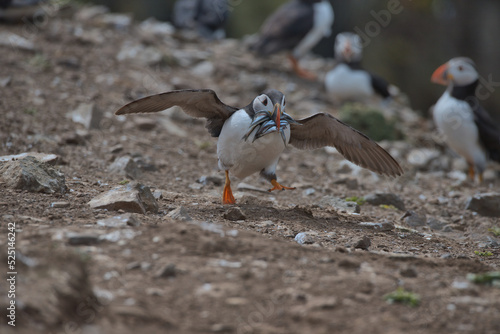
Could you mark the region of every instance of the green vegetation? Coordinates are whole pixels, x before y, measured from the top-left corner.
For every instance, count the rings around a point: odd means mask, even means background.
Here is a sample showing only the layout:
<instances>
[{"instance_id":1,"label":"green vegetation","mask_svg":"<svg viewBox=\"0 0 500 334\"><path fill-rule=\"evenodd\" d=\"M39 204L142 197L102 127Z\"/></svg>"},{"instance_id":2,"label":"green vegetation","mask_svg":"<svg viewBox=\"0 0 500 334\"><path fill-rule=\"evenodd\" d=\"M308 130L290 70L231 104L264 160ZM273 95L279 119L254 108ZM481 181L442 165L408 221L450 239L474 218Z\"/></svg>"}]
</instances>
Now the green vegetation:
<instances>
[{"instance_id":1,"label":"green vegetation","mask_svg":"<svg viewBox=\"0 0 500 334\"><path fill-rule=\"evenodd\" d=\"M345 103L340 110L339 117L342 121L367 135L372 139L376 141L385 140L395 140L400 139L404 136L397 129L395 125L397 121L393 120L387 120L380 110L374 108L360 103Z\"/></svg>"},{"instance_id":2,"label":"green vegetation","mask_svg":"<svg viewBox=\"0 0 500 334\"><path fill-rule=\"evenodd\" d=\"M480 274L476 274L472 273L467 274L467 279L472 282L479 284L483 284L492 285L500 288L500 271L492 271L494 272L489 272Z\"/></svg>"},{"instance_id":3,"label":"green vegetation","mask_svg":"<svg viewBox=\"0 0 500 334\"><path fill-rule=\"evenodd\" d=\"M355 202L359 205L361 206L362 205L367 202L366 201L363 197L362 197L353 196L345 198L345 201L350 202Z\"/></svg>"},{"instance_id":4,"label":"green vegetation","mask_svg":"<svg viewBox=\"0 0 500 334\"><path fill-rule=\"evenodd\" d=\"M391 205L382 204L378 207L380 207L384 209L393 210L397 210L397 208L395 206Z\"/></svg>"},{"instance_id":5,"label":"green vegetation","mask_svg":"<svg viewBox=\"0 0 500 334\"><path fill-rule=\"evenodd\" d=\"M420 303L420 295L405 290L401 287L400 287L395 291L385 295L384 298L387 302L391 304L396 303L400 303L414 307L418 306Z\"/></svg>"},{"instance_id":6,"label":"green vegetation","mask_svg":"<svg viewBox=\"0 0 500 334\"><path fill-rule=\"evenodd\" d=\"M50 61L44 54L38 53L37 54L30 58L28 62L29 65L35 70L39 72L41 72L47 70L50 66Z\"/></svg>"},{"instance_id":7,"label":"green vegetation","mask_svg":"<svg viewBox=\"0 0 500 334\"><path fill-rule=\"evenodd\" d=\"M493 227L488 229L488 231L492 233L494 236L499 237L500 235L500 228L499 226L495 226Z\"/></svg>"},{"instance_id":8,"label":"green vegetation","mask_svg":"<svg viewBox=\"0 0 500 334\"><path fill-rule=\"evenodd\" d=\"M130 181L126 179L123 180L118 183L121 185L125 185L129 183Z\"/></svg>"},{"instance_id":9,"label":"green vegetation","mask_svg":"<svg viewBox=\"0 0 500 334\"><path fill-rule=\"evenodd\" d=\"M25 108L24 111L25 114L28 114L33 116L34 115L37 113L37 109L35 108L29 107L31 108Z\"/></svg>"},{"instance_id":10,"label":"green vegetation","mask_svg":"<svg viewBox=\"0 0 500 334\"><path fill-rule=\"evenodd\" d=\"M479 251L474 251L475 254L479 256L485 257L492 256L493 254L492 252L488 251L481 252Z\"/></svg>"}]
</instances>

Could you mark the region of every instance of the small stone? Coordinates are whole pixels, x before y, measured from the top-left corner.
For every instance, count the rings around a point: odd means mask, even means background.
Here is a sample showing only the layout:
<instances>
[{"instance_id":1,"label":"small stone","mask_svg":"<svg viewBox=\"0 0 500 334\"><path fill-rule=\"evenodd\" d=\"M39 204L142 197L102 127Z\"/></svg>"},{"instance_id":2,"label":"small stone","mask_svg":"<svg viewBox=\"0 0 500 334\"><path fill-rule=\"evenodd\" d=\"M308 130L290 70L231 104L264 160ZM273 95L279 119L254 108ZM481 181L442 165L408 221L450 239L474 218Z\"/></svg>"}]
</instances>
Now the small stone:
<instances>
[{"instance_id":1,"label":"small stone","mask_svg":"<svg viewBox=\"0 0 500 334\"><path fill-rule=\"evenodd\" d=\"M452 258L452 254L450 253L445 253L440 256L442 259L447 259Z\"/></svg>"},{"instance_id":2,"label":"small stone","mask_svg":"<svg viewBox=\"0 0 500 334\"><path fill-rule=\"evenodd\" d=\"M145 214L147 212L158 213L158 205L149 188L139 183L132 182L128 184L116 187L95 197L88 204L94 209L123 210L126 212L132 212Z\"/></svg>"},{"instance_id":3,"label":"small stone","mask_svg":"<svg viewBox=\"0 0 500 334\"><path fill-rule=\"evenodd\" d=\"M16 34L9 32L2 31L4 32L0 32L0 46L15 48L22 50L31 51L35 51L35 47L33 43L30 41Z\"/></svg>"},{"instance_id":4,"label":"small stone","mask_svg":"<svg viewBox=\"0 0 500 334\"><path fill-rule=\"evenodd\" d=\"M109 227L119 227L134 226L138 226L142 223L136 219L135 215L128 213L129 214L124 214L116 216L109 218L98 220L97 223L98 226Z\"/></svg>"},{"instance_id":5,"label":"small stone","mask_svg":"<svg viewBox=\"0 0 500 334\"><path fill-rule=\"evenodd\" d=\"M189 214L187 209L183 206L181 206L173 210L168 213L168 217L170 217L173 219L183 221L191 221L192 219Z\"/></svg>"},{"instance_id":6,"label":"small stone","mask_svg":"<svg viewBox=\"0 0 500 334\"><path fill-rule=\"evenodd\" d=\"M170 263L165 265L156 272L154 276L156 278L162 278L175 277L177 272L176 265L172 263Z\"/></svg>"},{"instance_id":7,"label":"small stone","mask_svg":"<svg viewBox=\"0 0 500 334\"><path fill-rule=\"evenodd\" d=\"M412 210L410 210L405 213L401 218L408 226L413 227L425 226L427 221L425 213L421 212L416 212Z\"/></svg>"},{"instance_id":8,"label":"small stone","mask_svg":"<svg viewBox=\"0 0 500 334\"><path fill-rule=\"evenodd\" d=\"M346 201L340 198L335 197L331 196L325 196L318 202L318 206L322 208L332 208L336 210L337 211L344 212L352 214L353 213L360 213L360 206L355 202Z\"/></svg>"},{"instance_id":9,"label":"small stone","mask_svg":"<svg viewBox=\"0 0 500 334\"><path fill-rule=\"evenodd\" d=\"M122 151L123 149L123 145L119 144L115 145L109 148L109 152L112 153L118 153Z\"/></svg>"},{"instance_id":10,"label":"small stone","mask_svg":"<svg viewBox=\"0 0 500 334\"><path fill-rule=\"evenodd\" d=\"M359 187L358 181L355 179L348 178L344 178L334 182L334 184L342 184L346 186L349 190L357 190Z\"/></svg>"},{"instance_id":11,"label":"small stone","mask_svg":"<svg viewBox=\"0 0 500 334\"><path fill-rule=\"evenodd\" d=\"M209 77L214 73L215 69L215 67L211 61L203 61L192 67L190 71L192 75L200 77Z\"/></svg>"},{"instance_id":12,"label":"small stone","mask_svg":"<svg viewBox=\"0 0 500 334\"><path fill-rule=\"evenodd\" d=\"M145 131L150 131L152 130L156 127L158 123L154 118L150 117L135 117L134 119L134 123L135 123L138 129Z\"/></svg>"},{"instance_id":13,"label":"small stone","mask_svg":"<svg viewBox=\"0 0 500 334\"><path fill-rule=\"evenodd\" d=\"M378 223L372 222L362 222L358 225L365 227L373 229L379 231L390 231L394 229L395 228L394 224L387 222L376 222Z\"/></svg>"},{"instance_id":14,"label":"small stone","mask_svg":"<svg viewBox=\"0 0 500 334\"><path fill-rule=\"evenodd\" d=\"M368 250L368 249L371 245L371 241L369 237L365 236L363 236L363 238L357 241L357 242L354 247L356 249Z\"/></svg>"},{"instance_id":15,"label":"small stone","mask_svg":"<svg viewBox=\"0 0 500 334\"><path fill-rule=\"evenodd\" d=\"M294 238L294 240L298 243L302 245L305 244L313 244L315 240L311 234L307 232L299 232Z\"/></svg>"},{"instance_id":16,"label":"small stone","mask_svg":"<svg viewBox=\"0 0 500 334\"><path fill-rule=\"evenodd\" d=\"M242 211L239 207L230 207L224 214L224 218L232 221L245 220L246 218L245 214Z\"/></svg>"},{"instance_id":17,"label":"small stone","mask_svg":"<svg viewBox=\"0 0 500 334\"><path fill-rule=\"evenodd\" d=\"M0 87L4 88L8 86L11 82L12 81L12 77L10 76L6 77L4 77L0 78Z\"/></svg>"},{"instance_id":18,"label":"small stone","mask_svg":"<svg viewBox=\"0 0 500 334\"><path fill-rule=\"evenodd\" d=\"M302 192L302 194L305 198L306 197L311 195L315 193L317 191L313 188L308 188L306 189Z\"/></svg>"},{"instance_id":19,"label":"small stone","mask_svg":"<svg viewBox=\"0 0 500 334\"><path fill-rule=\"evenodd\" d=\"M0 162L13 161L22 159L28 156L32 156L33 157L37 160L51 165L55 165L59 158L57 155L53 154L49 154L34 152L24 152L26 153L15 154L17 155L0 156Z\"/></svg>"},{"instance_id":20,"label":"small stone","mask_svg":"<svg viewBox=\"0 0 500 334\"><path fill-rule=\"evenodd\" d=\"M436 230L442 230L446 225L446 223L434 218L430 218L427 220L427 224L431 229Z\"/></svg>"},{"instance_id":21,"label":"small stone","mask_svg":"<svg viewBox=\"0 0 500 334\"><path fill-rule=\"evenodd\" d=\"M483 193L472 196L474 197L469 198L466 204L466 209L472 211L479 213L480 215L492 217L500 217L500 193L495 193Z\"/></svg>"},{"instance_id":22,"label":"small stone","mask_svg":"<svg viewBox=\"0 0 500 334\"><path fill-rule=\"evenodd\" d=\"M222 185L224 181L222 177L215 175L211 175L213 176L202 176L196 181L204 185L209 185L211 184L215 186L220 186Z\"/></svg>"},{"instance_id":23,"label":"small stone","mask_svg":"<svg viewBox=\"0 0 500 334\"><path fill-rule=\"evenodd\" d=\"M269 193L267 190L253 186L252 185L241 182L240 182L237 187L238 190L247 191L254 191L269 194Z\"/></svg>"},{"instance_id":24,"label":"small stone","mask_svg":"<svg viewBox=\"0 0 500 334\"><path fill-rule=\"evenodd\" d=\"M417 277L418 275L416 269L413 267L409 266L405 268L402 268L400 271L400 275L404 277L413 278Z\"/></svg>"},{"instance_id":25,"label":"small stone","mask_svg":"<svg viewBox=\"0 0 500 334\"><path fill-rule=\"evenodd\" d=\"M248 304L248 299L241 297L230 297L226 299L225 302L227 305L236 306L240 306Z\"/></svg>"},{"instance_id":26,"label":"small stone","mask_svg":"<svg viewBox=\"0 0 500 334\"><path fill-rule=\"evenodd\" d=\"M428 169L431 162L435 159L439 158L441 155L440 151L436 149L424 148L420 148L418 149L414 149L410 151L407 157L407 160L409 164L419 169L424 170Z\"/></svg>"},{"instance_id":27,"label":"small stone","mask_svg":"<svg viewBox=\"0 0 500 334\"><path fill-rule=\"evenodd\" d=\"M76 234L69 234L68 237L68 244L71 245L75 246L86 245L94 245L99 243L100 241L99 235L83 234L78 234L74 233Z\"/></svg>"},{"instance_id":28,"label":"small stone","mask_svg":"<svg viewBox=\"0 0 500 334\"><path fill-rule=\"evenodd\" d=\"M102 113L96 108L94 103L80 103L77 108L67 114L67 117L71 119L73 122L81 124L87 129L100 129L100 124L102 117Z\"/></svg>"},{"instance_id":29,"label":"small stone","mask_svg":"<svg viewBox=\"0 0 500 334\"><path fill-rule=\"evenodd\" d=\"M68 202L54 202L49 205L53 208L65 208L70 207L70 203Z\"/></svg>"},{"instance_id":30,"label":"small stone","mask_svg":"<svg viewBox=\"0 0 500 334\"><path fill-rule=\"evenodd\" d=\"M14 161L0 162L0 177L6 184L10 188L27 190L31 192L56 193L65 193L67 189L65 182L64 174L47 164L39 161L35 158L31 156L27 156L22 159Z\"/></svg>"},{"instance_id":31,"label":"small stone","mask_svg":"<svg viewBox=\"0 0 500 334\"><path fill-rule=\"evenodd\" d=\"M133 179L137 179L140 175L140 171L137 164L132 157L128 156L124 156L117 158L108 168L108 172L116 174L123 175L128 178Z\"/></svg>"},{"instance_id":32,"label":"small stone","mask_svg":"<svg viewBox=\"0 0 500 334\"><path fill-rule=\"evenodd\" d=\"M141 263L138 261L133 261L135 262L128 263L126 266L126 270L130 270L139 269L141 267Z\"/></svg>"},{"instance_id":33,"label":"small stone","mask_svg":"<svg viewBox=\"0 0 500 334\"><path fill-rule=\"evenodd\" d=\"M370 194L364 197L365 201L370 204L377 206L382 205L392 205L398 209L404 211L405 209L405 205L403 201L398 195L391 193L373 193L375 194Z\"/></svg>"},{"instance_id":34,"label":"small stone","mask_svg":"<svg viewBox=\"0 0 500 334\"><path fill-rule=\"evenodd\" d=\"M155 65L160 63L163 57L163 53L156 48L151 46L146 47L140 44L134 44L130 41L126 41L122 46L121 50L117 53L116 59L120 62L129 60L140 66L148 66Z\"/></svg>"}]
</instances>

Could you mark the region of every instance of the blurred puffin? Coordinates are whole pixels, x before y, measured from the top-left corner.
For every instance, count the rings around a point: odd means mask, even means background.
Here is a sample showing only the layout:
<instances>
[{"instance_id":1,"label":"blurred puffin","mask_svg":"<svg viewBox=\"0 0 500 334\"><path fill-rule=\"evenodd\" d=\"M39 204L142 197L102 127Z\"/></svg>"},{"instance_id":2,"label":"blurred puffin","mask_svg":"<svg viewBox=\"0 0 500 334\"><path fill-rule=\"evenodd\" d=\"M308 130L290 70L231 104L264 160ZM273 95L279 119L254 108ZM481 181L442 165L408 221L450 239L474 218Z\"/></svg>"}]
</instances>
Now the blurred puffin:
<instances>
[{"instance_id":1,"label":"blurred puffin","mask_svg":"<svg viewBox=\"0 0 500 334\"><path fill-rule=\"evenodd\" d=\"M0 0L0 21L5 21L11 23L15 23L21 21L29 20L30 21L35 20L41 16L46 14L41 6L45 2L49 2L46 0Z\"/></svg>"},{"instance_id":2,"label":"blurred puffin","mask_svg":"<svg viewBox=\"0 0 500 334\"><path fill-rule=\"evenodd\" d=\"M476 95L476 89L479 83L479 76L474 63L470 58L458 57L452 59L435 70L431 78L432 82L449 86L434 106L433 113L434 122L443 136L445 141L450 148L466 159L469 167L469 176L473 180L478 173L479 182L483 182L483 173L486 167L488 157L492 160L500 162L500 128L496 126L486 110L482 108Z\"/></svg>"},{"instance_id":3,"label":"blurred puffin","mask_svg":"<svg viewBox=\"0 0 500 334\"><path fill-rule=\"evenodd\" d=\"M158 112L174 106L179 106L190 116L207 119L206 128L213 137L218 137L217 152L219 169L224 171L226 176L223 197L223 204L235 204L230 185L229 172L241 179L259 171L261 176L270 181L273 187L269 191L278 190L295 189L283 186L277 182L276 168L281 154L289 143L299 149L314 149L326 146L334 146L345 158L358 165L378 173L393 176L401 175L403 170L393 157L376 143L360 132L354 129L327 113L319 113L303 119L295 120L285 112L286 104L284 93L270 88L254 98L252 102L243 108L229 106L221 102L214 91L209 89L200 90L178 90L150 96L134 101L120 108L114 114L121 115L139 113Z\"/></svg>"},{"instance_id":4,"label":"blurred puffin","mask_svg":"<svg viewBox=\"0 0 500 334\"><path fill-rule=\"evenodd\" d=\"M201 37L212 40L225 38L225 25L229 14L227 0L177 0L174 6L173 13L173 23L178 28L196 31Z\"/></svg>"},{"instance_id":5,"label":"blurred puffin","mask_svg":"<svg viewBox=\"0 0 500 334\"><path fill-rule=\"evenodd\" d=\"M334 54L337 65L325 75L325 87L328 93L332 95L335 99L340 101L353 100L363 100L370 98L376 94L383 98L387 98L399 94L399 89L392 85L382 78L363 69L361 65L362 57L362 43L361 39L357 34L349 32L344 32L337 35L334 46Z\"/></svg>"},{"instance_id":6,"label":"blurred puffin","mask_svg":"<svg viewBox=\"0 0 500 334\"><path fill-rule=\"evenodd\" d=\"M282 51L291 51L289 58L291 62L293 70L301 77L311 80L315 80L316 76L300 67L298 61L302 57L316 45L322 38L330 35L334 17L333 9L329 1L325 0L292 0L278 8L270 17L268 17L261 28L259 39L251 48L261 56L267 56Z\"/></svg>"}]
</instances>

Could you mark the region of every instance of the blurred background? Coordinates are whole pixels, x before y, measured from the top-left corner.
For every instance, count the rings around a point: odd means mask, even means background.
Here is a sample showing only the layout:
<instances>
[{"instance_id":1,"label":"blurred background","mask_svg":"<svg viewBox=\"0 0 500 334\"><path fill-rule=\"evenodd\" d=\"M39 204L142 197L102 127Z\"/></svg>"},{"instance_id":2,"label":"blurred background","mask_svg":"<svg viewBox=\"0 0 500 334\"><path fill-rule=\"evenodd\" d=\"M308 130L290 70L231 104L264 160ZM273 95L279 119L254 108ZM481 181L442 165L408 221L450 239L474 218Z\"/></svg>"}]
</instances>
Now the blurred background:
<instances>
[{"instance_id":1,"label":"blurred background","mask_svg":"<svg viewBox=\"0 0 500 334\"><path fill-rule=\"evenodd\" d=\"M496 120L500 120L500 1L486 0L420 0L416 1L406 0L330 0L335 12L335 20L330 38L324 40L314 49L315 53L325 57L333 57L333 42L336 34L343 31L352 31L366 33L362 37L365 44L363 64L365 68L379 74L398 86L409 96L412 107L425 115L443 92L444 87L430 83L430 76L437 67L455 56L468 56L476 62L479 72L484 79L482 92L487 98L481 102ZM287 0L228 0L230 15L226 31L229 38L237 38L256 33L266 17ZM130 1L112 0L94 0L91 2L108 6L113 11L134 13L135 20L142 20L151 17L170 22L175 0L134 0ZM385 16L388 12L388 5L398 9L398 13Z\"/></svg>"}]
</instances>

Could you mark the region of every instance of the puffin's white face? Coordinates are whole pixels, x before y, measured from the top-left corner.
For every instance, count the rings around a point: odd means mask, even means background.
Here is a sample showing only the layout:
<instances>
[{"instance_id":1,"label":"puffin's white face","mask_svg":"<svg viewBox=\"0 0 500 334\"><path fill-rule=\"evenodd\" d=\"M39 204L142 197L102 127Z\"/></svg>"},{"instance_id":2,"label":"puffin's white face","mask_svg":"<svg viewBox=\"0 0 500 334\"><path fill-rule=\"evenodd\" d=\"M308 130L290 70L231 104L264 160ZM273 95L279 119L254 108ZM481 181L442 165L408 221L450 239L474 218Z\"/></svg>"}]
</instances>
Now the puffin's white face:
<instances>
[{"instance_id":1,"label":"puffin's white face","mask_svg":"<svg viewBox=\"0 0 500 334\"><path fill-rule=\"evenodd\" d=\"M455 86L466 86L473 83L479 79L479 76L476 70L473 62L468 58L453 58L445 64L441 65L433 74L430 81L440 84L447 85L452 82Z\"/></svg>"},{"instance_id":2,"label":"puffin's white face","mask_svg":"<svg viewBox=\"0 0 500 334\"><path fill-rule=\"evenodd\" d=\"M335 58L340 61L352 62L355 61L361 61L362 57L362 43L361 39L357 34L348 32L337 34L334 47Z\"/></svg>"},{"instance_id":3,"label":"puffin's white face","mask_svg":"<svg viewBox=\"0 0 500 334\"><path fill-rule=\"evenodd\" d=\"M253 103L253 107L254 111L268 111L271 116L276 106L271 100L269 96L265 94L260 95L254 99ZM278 104L281 115L284 111L285 107L285 98L283 95L283 97L280 104Z\"/></svg>"}]
</instances>

